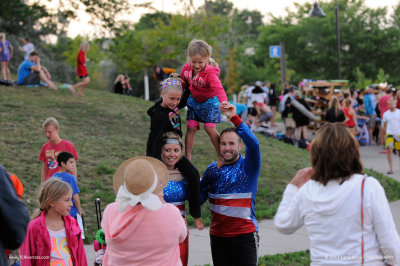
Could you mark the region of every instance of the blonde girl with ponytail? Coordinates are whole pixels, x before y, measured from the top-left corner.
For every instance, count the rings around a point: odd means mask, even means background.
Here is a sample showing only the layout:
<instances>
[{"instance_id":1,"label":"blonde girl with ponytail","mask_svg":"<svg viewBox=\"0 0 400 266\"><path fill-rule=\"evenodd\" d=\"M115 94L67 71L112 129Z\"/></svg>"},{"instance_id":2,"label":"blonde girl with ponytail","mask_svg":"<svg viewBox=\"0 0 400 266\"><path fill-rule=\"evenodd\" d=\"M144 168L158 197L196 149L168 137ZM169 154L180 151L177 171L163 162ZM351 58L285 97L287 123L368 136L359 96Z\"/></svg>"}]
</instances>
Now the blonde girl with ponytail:
<instances>
[{"instance_id":1,"label":"blonde girl with ponytail","mask_svg":"<svg viewBox=\"0 0 400 266\"><path fill-rule=\"evenodd\" d=\"M72 189L69 184L57 178L51 178L42 183L38 197L40 209L34 212L33 220L29 223L25 240L21 247L21 265L72 265L87 265L87 261L80 229L76 220L69 215L70 208L72 207Z\"/></svg>"}]
</instances>

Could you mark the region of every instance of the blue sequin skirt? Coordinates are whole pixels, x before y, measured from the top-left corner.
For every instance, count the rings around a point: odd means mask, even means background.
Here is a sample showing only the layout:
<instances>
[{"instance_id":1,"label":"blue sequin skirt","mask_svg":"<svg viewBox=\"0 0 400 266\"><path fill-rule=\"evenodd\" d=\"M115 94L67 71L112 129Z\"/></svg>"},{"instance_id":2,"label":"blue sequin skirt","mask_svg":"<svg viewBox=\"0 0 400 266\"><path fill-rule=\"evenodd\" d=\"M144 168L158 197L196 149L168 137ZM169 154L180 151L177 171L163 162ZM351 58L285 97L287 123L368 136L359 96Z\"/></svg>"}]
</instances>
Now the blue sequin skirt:
<instances>
[{"instance_id":1,"label":"blue sequin skirt","mask_svg":"<svg viewBox=\"0 0 400 266\"><path fill-rule=\"evenodd\" d=\"M203 103L199 103L194 100L192 96L189 96L187 103L188 110L187 113L187 120L193 120L204 123L220 123L221 119L220 104L218 98L215 96L209 99Z\"/></svg>"}]
</instances>

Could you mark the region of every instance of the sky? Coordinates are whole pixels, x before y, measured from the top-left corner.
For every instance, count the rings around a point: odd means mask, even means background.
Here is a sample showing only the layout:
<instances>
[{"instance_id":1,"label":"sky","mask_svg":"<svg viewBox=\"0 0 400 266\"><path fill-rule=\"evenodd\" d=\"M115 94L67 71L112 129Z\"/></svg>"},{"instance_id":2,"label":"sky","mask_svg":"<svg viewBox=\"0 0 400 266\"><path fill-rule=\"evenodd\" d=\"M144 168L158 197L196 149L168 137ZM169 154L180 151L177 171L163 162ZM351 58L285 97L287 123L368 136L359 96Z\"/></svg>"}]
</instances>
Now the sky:
<instances>
[{"instance_id":1,"label":"sky","mask_svg":"<svg viewBox=\"0 0 400 266\"><path fill-rule=\"evenodd\" d=\"M230 0L234 5L235 8L240 9L259 10L264 16L264 22L268 22L268 14L271 13L275 16L285 16L287 8L294 11L294 3L298 3L303 4L307 2L311 2L313 0L238 0ZM78 16L80 20L76 20L70 23L68 34L70 37L74 37L78 35L85 35L92 36L92 34L95 30L89 23L90 17L83 13ZM173 0L153 0L153 7L158 10L170 13L179 13L182 9L181 1ZM400 0L365 0L365 5L372 8L383 7L388 7L389 13L398 2ZM136 22L140 19L141 15L149 12L149 10L137 8L133 13L124 17L126 19ZM192 0L196 8L204 4L204 0ZM139 3L148 2L148 0L129 0L133 3ZM323 11L326 13L329 11L325 10ZM85 24L85 28L81 26Z\"/></svg>"}]
</instances>

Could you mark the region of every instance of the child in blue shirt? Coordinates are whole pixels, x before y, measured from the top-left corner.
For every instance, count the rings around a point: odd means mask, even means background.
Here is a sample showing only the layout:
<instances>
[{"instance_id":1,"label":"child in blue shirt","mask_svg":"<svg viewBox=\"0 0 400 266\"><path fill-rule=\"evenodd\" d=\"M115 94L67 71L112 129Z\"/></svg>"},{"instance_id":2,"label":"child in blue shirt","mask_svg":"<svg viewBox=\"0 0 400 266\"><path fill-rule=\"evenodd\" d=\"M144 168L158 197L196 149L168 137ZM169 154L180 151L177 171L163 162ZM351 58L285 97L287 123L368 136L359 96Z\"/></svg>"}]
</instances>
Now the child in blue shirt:
<instances>
[{"instance_id":1,"label":"child in blue shirt","mask_svg":"<svg viewBox=\"0 0 400 266\"><path fill-rule=\"evenodd\" d=\"M74 155L68 152L64 151L58 154L57 158L58 164L60 167L60 171L54 174L52 177L56 177L62 180L70 185L73 191L72 196L72 201L73 205L70 210L70 214L73 218L77 219L77 213L82 217L82 212L79 198L78 193L80 192L77 183L75 176L72 175L73 169L76 168Z\"/></svg>"}]
</instances>

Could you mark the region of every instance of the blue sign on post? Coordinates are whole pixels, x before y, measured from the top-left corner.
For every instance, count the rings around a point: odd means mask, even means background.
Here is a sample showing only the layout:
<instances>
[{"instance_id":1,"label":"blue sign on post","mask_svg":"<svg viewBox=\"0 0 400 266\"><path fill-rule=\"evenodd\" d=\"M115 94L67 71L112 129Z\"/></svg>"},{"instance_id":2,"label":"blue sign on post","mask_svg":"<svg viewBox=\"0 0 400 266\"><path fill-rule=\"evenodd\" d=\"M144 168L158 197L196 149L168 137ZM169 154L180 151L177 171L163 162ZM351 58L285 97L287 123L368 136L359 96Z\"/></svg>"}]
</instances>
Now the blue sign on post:
<instances>
[{"instance_id":1,"label":"blue sign on post","mask_svg":"<svg viewBox=\"0 0 400 266\"><path fill-rule=\"evenodd\" d=\"M269 50L270 58L280 58L281 56L281 49L280 45L271 45L273 46L269 46Z\"/></svg>"}]
</instances>

